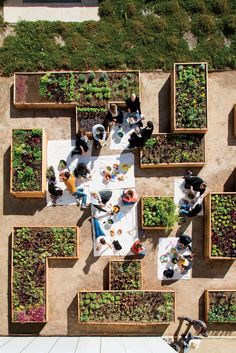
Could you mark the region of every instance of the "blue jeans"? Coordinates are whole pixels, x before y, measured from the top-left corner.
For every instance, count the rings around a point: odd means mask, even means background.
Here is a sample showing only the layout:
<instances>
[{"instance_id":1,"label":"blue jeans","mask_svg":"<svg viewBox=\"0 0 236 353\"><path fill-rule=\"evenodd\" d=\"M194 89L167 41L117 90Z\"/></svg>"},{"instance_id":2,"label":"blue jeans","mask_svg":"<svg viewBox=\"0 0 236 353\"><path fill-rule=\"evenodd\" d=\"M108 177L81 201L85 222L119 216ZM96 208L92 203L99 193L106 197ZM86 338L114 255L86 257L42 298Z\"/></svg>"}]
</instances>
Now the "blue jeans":
<instances>
[{"instance_id":1,"label":"blue jeans","mask_svg":"<svg viewBox=\"0 0 236 353\"><path fill-rule=\"evenodd\" d=\"M72 195L78 198L81 198L82 200L82 205L85 206L86 206L87 196L83 191L84 191L84 189L79 187L78 187L76 191L76 193L75 191Z\"/></svg>"},{"instance_id":2,"label":"blue jeans","mask_svg":"<svg viewBox=\"0 0 236 353\"><path fill-rule=\"evenodd\" d=\"M126 206L132 205L136 203L134 202L129 202L122 200L123 205Z\"/></svg>"},{"instance_id":3,"label":"blue jeans","mask_svg":"<svg viewBox=\"0 0 236 353\"><path fill-rule=\"evenodd\" d=\"M180 208L179 214L181 215L185 215L188 216L189 214L190 206L187 204L183 204Z\"/></svg>"},{"instance_id":4,"label":"blue jeans","mask_svg":"<svg viewBox=\"0 0 236 353\"><path fill-rule=\"evenodd\" d=\"M105 236L104 232L102 231L101 227L97 218L93 218L93 222L95 233L95 238L98 238L100 236Z\"/></svg>"}]
</instances>

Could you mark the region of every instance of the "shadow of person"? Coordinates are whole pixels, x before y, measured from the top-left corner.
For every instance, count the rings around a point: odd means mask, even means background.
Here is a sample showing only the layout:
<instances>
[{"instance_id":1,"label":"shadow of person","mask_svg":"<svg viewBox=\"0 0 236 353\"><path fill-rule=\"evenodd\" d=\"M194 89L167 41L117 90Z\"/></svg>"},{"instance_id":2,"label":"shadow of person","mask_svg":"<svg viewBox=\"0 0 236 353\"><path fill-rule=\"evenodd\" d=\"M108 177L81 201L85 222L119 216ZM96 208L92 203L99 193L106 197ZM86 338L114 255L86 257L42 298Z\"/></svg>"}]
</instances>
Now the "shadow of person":
<instances>
[{"instance_id":1,"label":"shadow of person","mask_svg":"<svg viewBox=\"0 0 236 353\"><path fill-rule=\"evenodd\" d=\"M98 261L99 257L95 257L93 253L93 248L85 261L85 266L83 268L83 272L86 274L88 274L92 265L97 261Z\"/></svg>"}]
</instances>

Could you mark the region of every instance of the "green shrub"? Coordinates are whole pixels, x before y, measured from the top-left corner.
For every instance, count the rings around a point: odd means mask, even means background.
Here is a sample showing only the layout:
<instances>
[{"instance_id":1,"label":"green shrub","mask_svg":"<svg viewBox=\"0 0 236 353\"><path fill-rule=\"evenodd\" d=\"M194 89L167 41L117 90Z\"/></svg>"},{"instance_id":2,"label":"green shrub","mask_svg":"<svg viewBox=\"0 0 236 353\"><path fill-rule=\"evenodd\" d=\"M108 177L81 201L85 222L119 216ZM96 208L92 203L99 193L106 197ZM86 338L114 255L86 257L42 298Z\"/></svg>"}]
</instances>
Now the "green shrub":
<instances>
[{"instance_id":1,"label":"green shrub","mask_svg":"<svg viewBox=\"0 0 236 353\"><path fill-rule=\"evenodd\" d=\"M192 20L192 24L191 29L193 33L197 36L206 35L213 33L216 31L216 25L214 17L210 15L203 14L201 15L197 15L193 16Z\"/></svg>"},{"instance_id":2,"label":"green shrub","mask_svg":"<svg viewBox=\"0 0 236 353\"><path fill-rule=\"evenodd\" d=\"M236 33L236 14L231 14L222 18L222 22L223 32L226 36L228 36L232 35Z\"/></svg>"}]
</instances>

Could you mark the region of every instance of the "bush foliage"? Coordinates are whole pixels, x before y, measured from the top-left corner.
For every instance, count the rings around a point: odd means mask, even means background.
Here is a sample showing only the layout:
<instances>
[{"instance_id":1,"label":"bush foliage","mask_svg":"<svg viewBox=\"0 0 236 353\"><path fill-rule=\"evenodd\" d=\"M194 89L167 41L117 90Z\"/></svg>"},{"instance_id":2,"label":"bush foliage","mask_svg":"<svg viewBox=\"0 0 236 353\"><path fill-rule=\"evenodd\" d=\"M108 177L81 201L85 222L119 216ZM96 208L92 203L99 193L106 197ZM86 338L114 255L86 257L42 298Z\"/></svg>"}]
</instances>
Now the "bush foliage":
<instances>
[{"instance_id":1,"label":"bush foliage","mask_svg":"<svg viewBox=\"0 0 236 353\"><path fill-rule=\"evenodd\" d=\"M171 69L174 62L199 61L208 61L210 68L220 69L227 68L236 68L235 42L236 36L236 0L158 0L102 0L99 7L100 21L88 21L81 23L43 22L19 22L15 28L15 35L10 35L5 38L4 43L0 50L0 69L3 74L11 74L15 71L62 70L131 69L151 70L160 68L166 70ZM191 32L196 36L197 42L196 47L190 49L189 44L183 37L186 32ZM63 46L55 40L59 37L63 42Z\"/></svg>"}]
</instances>

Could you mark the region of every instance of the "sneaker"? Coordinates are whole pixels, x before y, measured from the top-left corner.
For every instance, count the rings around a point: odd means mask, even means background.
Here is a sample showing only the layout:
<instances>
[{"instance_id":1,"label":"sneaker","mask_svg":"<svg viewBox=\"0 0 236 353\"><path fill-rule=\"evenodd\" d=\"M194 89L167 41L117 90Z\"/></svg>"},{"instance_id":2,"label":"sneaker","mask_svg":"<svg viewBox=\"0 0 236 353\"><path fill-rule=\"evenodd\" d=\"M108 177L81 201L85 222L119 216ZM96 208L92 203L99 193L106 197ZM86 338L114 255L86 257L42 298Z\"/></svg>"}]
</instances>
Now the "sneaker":
<instances>
[{"instance_id":1,"label":"sneaker","mask_svg":"<svg viewBox=\"0 0 236 353\"><path fill-rule=\"evenodd\" d=\"M82 201L78 198L75 198L76 201L78 206L80 206L81 202Z\"/></svg>"},{"instance_id":2,"label":"sneaker","mask_svg":"<svg viewBox=\"0 0 236 353\"><path fill-rule=\"evenodd\" d=\"M86 205L81 205L81 209L85 209L89 206Z\"/></svg>"}]
</instances>

